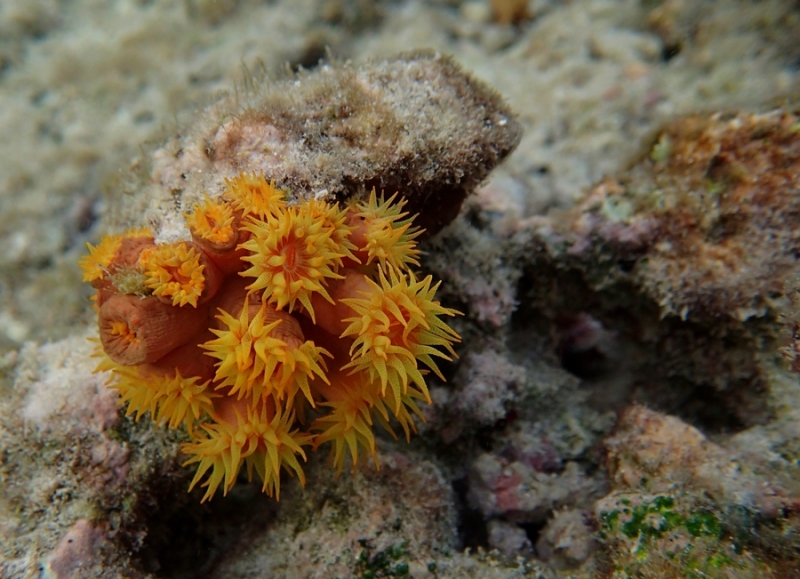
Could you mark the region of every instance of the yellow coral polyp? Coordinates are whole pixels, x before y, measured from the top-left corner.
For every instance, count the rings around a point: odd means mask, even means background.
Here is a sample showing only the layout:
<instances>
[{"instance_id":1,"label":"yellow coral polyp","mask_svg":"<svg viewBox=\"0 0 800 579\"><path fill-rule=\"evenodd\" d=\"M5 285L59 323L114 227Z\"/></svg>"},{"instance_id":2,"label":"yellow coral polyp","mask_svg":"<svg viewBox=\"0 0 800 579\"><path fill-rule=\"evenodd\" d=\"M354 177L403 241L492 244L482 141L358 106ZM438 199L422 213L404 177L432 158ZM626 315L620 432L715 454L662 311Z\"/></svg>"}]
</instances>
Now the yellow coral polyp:
<instances>
[{"instance_id":1,"label":"yellow coral polyp","mask_svg":"<svg viewBox=\"0 0 800 579\"><path fill-rule=\"evenodd\" d=\"M369 453L378 467L375 438L372 430L373 418L389 433L395 438L397 437L390 423L390 416L380 384L369 377L368 373L356 373L348 376L341 374L335 378L340 387L336 388L320 388L327 401L320 404L331 409L329 413L317 419L312 425L312 429L321 431L314 442L315 448L328 442L332 442L331 454L333 465L340 474L349 453L353 469L356 470L359 460L359 448ZM408 441L412 432L417 432L410 413L416 414L424 422L424 418L416 403L416 399L426 399L419 390L410 387L407 394L402 396L400 406L392 410L394 417L402 427Z\"/></svg>"},{"instance_id":2,"label":"yellow coral polyp","mask_svg":"<svg viewBox=\"0 0 800 579\"><path fill-rule=\"evenodd\" d=\"M94 372L109 372L111 376L107 384L109 388L119 391L120 397L117 403L121 406L126 405L126 417L136 413L135 420L139 420L145 413L154 409L153 402L155 391L150 387L150 383L144 378L137 367L119 365L103 354L103 359Z\"/></svg>"},{"instance_id":3,"label":"yellow coral polyp","mask_svg":"<svg viewBox=\"0 0 800 579\"><path fill-rule=\"evenodd\" d=\"M195 205L190 213L185 214L186 222L192 234L205 241L213 247L228 247L237 240L237 233L233 227L234 219L234 214L230 203L220 199L212 200L205 194L204 201Z\"/></svg>"},{"instance_id":4,"label":"yellow coral polyp","mask_svg":"<svg viewBox=\"0 0 800 579\"><path fill-rule=\"evenodd\" d=\"M144 285L151 290L154 295L171 299L173 306L183 306L189 304L196 308L198 300L206 286L206 279L204 273L205 266L201 264L201 254L186 243L180 242L176 244L163 244L142 251L139 261L145 276Z\"/></svg>"},{"instance_id":5,"label":"yellow coral polyp","mask_svg":"<svg viewBox=\"0 0 800 579\"><path fill-rule=\"evenodd\" d=\"M315 404L309 381L318 377L325 382L329 381L326 376L323 355L331 356L325 349L318 347L311 341L307 341L294 348L285 343L262 349L257 348L257 355L264 365L263 378L261 382L254 385L253 393L254 399L266 400L266 397L272 395L279 402L286 400L286 408L290 408L298 392L302 392L312 408Z\"/></svg>"},{"instance_id":6,"label":"yellow coral polyp","mask_svg":"<svg viewBox=\"0 0 800 579\"><path fill-rule=\"evenodd\" d=\"M118 365L106 357L95 371L110 371L112 375L109 386L120 394L119 405L127 405L126 417L136 413L135 420L139 420L145 413L149 412L153 420L160 425L167 424L171 429L183 424L191 436L195 422L213 413L213 401L218 395L209 391L209 381L201 383L198 377L183 378L178 370L171 376L150 373L145 375L136 367Z\"/></svg>"},{"instance_id":7,"label":"yellow coral polyp","mask_svg":"<svg viewBox=\"0 0 800 579\"><path fill-rule=\"evenodd\" d=\"M237 413L235 425L223 420L213 424L201 424L207 436L183 445L182 451L191 457L183 464L198 464L198 469L190 485L190 491L211 470L210 474L202 485L207 490L201 502L209 500L221 484L224 496L230 491L243 464L247 466L248 479L252 480L253 469L263 481L262 491L280 498L280 469L297 475L302 485L305 485L305 475L296 455L307 459L302 447L311 444L311 436L292 429L294 414L277 411L269 418L266 405L259 411L248 408L245 418Z\"/></svg>"},{"instance_id":8,"label":"yellow coral polyp","mask_svg":"<svg viewBox=\"0 0 800 579\"><path fill-rule=\"evenodd\" d=\"M366 265L378 261L383 268L388 265L397 270L403 270L411 265L420 266L417 257L419 253L415 240L423 231L412 227L413 218L406 218L409 213L401 211L405 204L405 199L395 203L397 192L387 200L377 198L373 188L368 201L357 204L354 209L354 221L361 221L365 230L363 236L363 245L360 249L367 252Z\"/></svg>"},{"instance_id":9,"label":"yellow coral polyp","mask_svg":"<svg viewBox=\"0 0 800 579\"><path fill-rule=\"evenodd\" d=\"M314 222L319 221L330 233L330 238L333 243L332 248L343 257L359 263L358 259L353 253L357 248L349 239L355 226L347 225L348 215L348 209L340 210L336 204L332 205L315 199L311 199L301 205L300 209L307 218Z\"/></svg>"},{"instance_id":10,"label":"yellow coral polyp","mask_svg":"<svg viewBox=\"0 0 800 579\"><path fill-rule=\"evenodd\" d=\"M103 279L108 271L116 253L122 242L122 235L106 235L95 247L89 243L86 244L90 254L84 256L80 259L79 264L83 271L83 282L91 282Z\"/></svg>"},{"instance_id":11,"label":"yellow coral polyp","mask_svg":"<svg viewBox=\"0 0 800 579\"><path fill-rule=\"evenodd\" d=\"M218 395L209 390L210 381L201 382L198 377L182 377L178 370L174 377L161 376L155 376L151 378L156 393L153 400L155 412L150 413L159 425L166 424L171 428L176 428L183 423L188 433L192 436L194 423L204 416L209 415L213 412L213 401Z\"/></svg>"},{"instance_id":12,"label":"yellow coral polyp","mask_svg":"<svg viewBox=\"0 0 800 579\"><path fill-rule=\"evenodd\" d=\"M271 215L278 215L286 206L285 193L275 188L274 181L267 181L263 175L241 173L236 177L225 180L226 186L225 197L230 200L234 208L242 213L243 218L250 215L262 220Z\"/></svg>"},{"instance_id":13,"label":"yellow coral polyp","mask_svg":"<svg viewBox=\"0 0 800 579\"><path fill-rule=\"evenodd\" d=\"M256 341L263 339L270 339L270 333L279 325L280 319L265 325L266 308L262 307L251 320L249 299L245 301L238 318L221 309L217 318L227 329L210 329L218 338L202 344L201 348L207 350L206 354L220 360L216 365L215 380L218 384L218 388L229 386L231 394L238 394L240 398L251 391L253 383L263 369L256 366L258 359L253 346Z\"/></svg>"},{"instance_id":14,"label":"yellow coral polyp","mask_svg":"<svg viewBox=\"0 0 800 579\"><path fill-rule=\"evenodd\" d=\"M328 390L328 399L322 405L331 409L329 413L317 419L311 428L321 431L314 443L316 447L329 442L333 443L331 450L332 462L338 473L342 471L348 451L354 470L358 465L359 447L369 453L378 466L374 435L372 431L373 419L373 409L377 414L376 418L388 427L389 414L380 394L380 385L372 381L366 376L357 375L340 380L343 387Z\"/></svg>"},{"instance_id":15,"label":"yellow coral polyp","mask_svg":"<svg viewBox=\"0 0 800 579\"><path fill-rule=\"evenodd\" d=\"M338 244L333 240L331 231L322 221L314 220L295 206L286 208L279 216L268 215L265 221L253 220L244 226L252 235L250 240L240 245L250 253L242 259L252 265L239 275L257 278L246 288L252 292L261 291L265 301L275 305L279 310L288 307L289 312L295 311L298 301L314 321L314 311L309 297L315 292L332 303L324 284L326 279L342 279L335 271L341 266L343 254L338 251Z\"/></svg>"},{"instance_id":16,"label":"yellow coral polyp","mask_svg":"<svg viewBox=\"0 0 800 579\"><path fill-rule=\"evenodd\" d=\"M298 391L302 391L309 403L315 405L308 381L317 377L326 382L325 368L321 356L330 354L310 341L303 342L298 335L287 332L281 337L279 327L283 320L274 318L276 312L270 312L270 305L262 304L255 315L251 316L249 300L245 300L240 317L235 318L223 310L216 318L228 328L224 330L211 329L218 338L201 345L208 355L221 360L217 365L215 379L219 384L218 388L230 387L229 395L237 395L238 400L249 395L255 404L272 395L278 403L288 396L288 409Z\"/></svg>"},{"instance_id":17,"label":"yellow coral polyp","mask_svg":"<svg viewBox=\"0 0 800 579\"><path fill-rule=\"evenodd\" d=\"M455 357L452 345L460 341L459 335L439 317L443 315L454 316L459 312L442 306L433 299L439 283L431 287L432 279L430 275L418 282L413 273L403 274L390 269L388 277L381 268L379 272L379 284L367 279L372 291L363 297L342 300L359 315L345 320L349 325L341 337L354 336L355 340L351 348L351 362L344 367L354 371L366 371L375 379L379 379L384 393L388 384L392 390L396 408L400 407L402 395L407 394L409 379L418 386L426 400L430 400L426 384L416 362L421 361L440 378L444 380L432 356L439 357L449 361L451 357L435 348L440 346Z\"/></svg>"}]
</instances>

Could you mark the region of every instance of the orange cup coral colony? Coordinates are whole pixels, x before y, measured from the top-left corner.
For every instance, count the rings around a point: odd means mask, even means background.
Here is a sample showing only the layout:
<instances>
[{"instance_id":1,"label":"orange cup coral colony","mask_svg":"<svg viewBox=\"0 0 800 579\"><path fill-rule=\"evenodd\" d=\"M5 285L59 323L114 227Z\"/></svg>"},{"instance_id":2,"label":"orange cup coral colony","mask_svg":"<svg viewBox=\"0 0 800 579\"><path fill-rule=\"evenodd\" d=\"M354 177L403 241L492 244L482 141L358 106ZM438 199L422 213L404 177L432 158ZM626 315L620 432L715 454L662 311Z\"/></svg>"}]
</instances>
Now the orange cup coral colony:
<instances>
[{"instance_id":1,"label":"orange cup coral colony","mask_svg":"<svg viewBox=\"0 0 800 579\"><path fill-rule=\"evenodd\" d=\"M226 181L225 195L215 200L207 196L185 215L192 241L157 244L148 229L107 236L81 260L85 278L96 290L100 340L104 354L97 371L110 371L110 385L137 420L148 411L155 422L177 428L183 425L191 439L181 449L198 468L189 490L202 480L207 501L220 486L227 494L244 464L249 478L257 471L266 493L279 497L281 468L305 481L299 458L306 459L305 450L330 443L333 465L340 472L349 454L355 469L361 449L376 459L374 420L394 436L392 422L398 423L408 438L415 429L412 414L422 418L418 402L431 402L424 375L430 370L442 378L434 358L451 359L460 336L441 318L459 313L434 301L437 286L429 276L419 280L410 268L418 265L415 238L421 233L403 210L404 201L376 199L376 195L344 208L318 200L292 202L263 177L243 174Z\"/></svg>"}]
</instances>

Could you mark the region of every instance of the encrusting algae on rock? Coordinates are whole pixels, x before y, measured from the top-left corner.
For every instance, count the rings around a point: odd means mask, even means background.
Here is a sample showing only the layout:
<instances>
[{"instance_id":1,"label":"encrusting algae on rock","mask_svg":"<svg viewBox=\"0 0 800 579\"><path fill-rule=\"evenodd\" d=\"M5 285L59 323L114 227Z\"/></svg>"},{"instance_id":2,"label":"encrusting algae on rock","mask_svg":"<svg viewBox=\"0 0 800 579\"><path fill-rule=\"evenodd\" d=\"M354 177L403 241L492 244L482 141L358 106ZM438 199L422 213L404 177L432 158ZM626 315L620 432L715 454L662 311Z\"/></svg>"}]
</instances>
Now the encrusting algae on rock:
<instances>
[{"instance_id":1,"label":"encrusting algae on rock","mask_svg":"<svg viewBox=\"0 0 800 579\"><path fill-rule=\"evenodd\" d=\"M207 195L185 215L192 240L158 244L147 229L107 236L81 260L85 280L96 289L102 361L96 371L110 371L110 386L120 392L120 403L137 419L149 412L154 421L176 429L183 424L192 440L182 446L188 464L198 465L190 489L199 483L206 488L205 502L221 487L227 495L244 465L249 479L257 472L267 494L279 498L281 469L305 481L300 459L306 460L306 451L330 442L334 467L340 472L349 456L354 469L363 451L377 461L374 422L396 437L391 422L394 417L408 439L415 428L412 415L424 418L417 403L431 401L424 375L431 371L442 378L434 358L452 360L459 336L443 319L458 313L434 300L437 288L430 275L420 280L409 267L418 265L415 237L421 234L396 194L386 201L375 194L344 207L314 199L289 203L286 194L261 175L241 173L227 181L223 196L214 200Z\"/></svg>"}]
</instances>

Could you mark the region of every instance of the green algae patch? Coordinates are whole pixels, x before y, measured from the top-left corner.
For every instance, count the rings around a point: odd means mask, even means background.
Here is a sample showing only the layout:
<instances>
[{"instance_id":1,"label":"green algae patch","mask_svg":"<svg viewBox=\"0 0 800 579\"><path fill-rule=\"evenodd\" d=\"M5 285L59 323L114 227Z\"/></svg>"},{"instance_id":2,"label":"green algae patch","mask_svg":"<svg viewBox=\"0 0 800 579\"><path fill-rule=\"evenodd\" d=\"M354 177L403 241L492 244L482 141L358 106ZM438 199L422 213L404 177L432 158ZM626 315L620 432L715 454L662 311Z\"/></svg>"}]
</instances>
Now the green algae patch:
<instances>
[{"instance_id":1,"label":"green algae patch","mask_svg":"<svg viewBox=\"0 0 800 579\"><path fill-rule=\"evenodd\" d=\"M603 508L598 512L599 536L604 545L611 576L618 578L683 577L687 578L768 577L774 576L768 566L726 533L719 513L682 497L661 494L652 496L635 495L610 497L604 501Z\"/></svg>"},{"instance_id":2,"label":"green algae patch","mask_svg":"<svg viewBox=\"0 0 800 579\"><path fill-rule=\"evenodd\" d=\"M407 577L409 573L409 566L406 560L409 554L405 542L393 544L388 547L373 554L374 549L369 540L362 539L358 542L363 548L357 560L356 567L356 577L363 579L373 579L393 577Z\"/></svg>"}]
</instances>

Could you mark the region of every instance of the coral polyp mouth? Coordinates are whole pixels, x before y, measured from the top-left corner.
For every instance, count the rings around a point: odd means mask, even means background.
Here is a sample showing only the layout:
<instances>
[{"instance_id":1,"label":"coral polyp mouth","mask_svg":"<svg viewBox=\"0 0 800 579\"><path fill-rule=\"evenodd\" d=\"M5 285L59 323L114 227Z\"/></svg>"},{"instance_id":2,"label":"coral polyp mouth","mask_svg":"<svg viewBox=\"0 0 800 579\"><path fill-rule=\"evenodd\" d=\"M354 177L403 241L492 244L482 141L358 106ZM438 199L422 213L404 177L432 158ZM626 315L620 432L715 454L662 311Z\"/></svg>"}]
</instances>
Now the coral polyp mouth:
<instances>
[{"instance_id":1,"label":"coral polyp mouth","mask_svg":"<svg viewBox=\"0 0 800 579\"><path fill-rule=\"evenodd\" d=\"M144 271L145 279L144 283L155 295L172 301L172 305L182 305L190 304L196 308L199 299L205 291L207 283L204 271L208 267L202 263L203 258L202 253L185 243L161 245L143 251L140 257L140 262Z\"/></svg>"},{"instance_id":2,"label":"coral polyp mouth","mask_svg":"<svg viewBox=\"0 0 800 579\"><path fill-rule=\"evenodd\" d=\"M293 243L290 242L283 245L281 252L285 259L283 266L286 271L291 273L295 273L298 266L297 252Z\"/></svg>"},{"instance_id":3,"label":"coral polyp mouth","mask_svg":"<svg viewBox=\"0 0 800 579\"><path fill-rule=\"evenodd\" d=\"M343 209L319 199L286 204L287 195L262 176L242 174L226 181L227 191L218 199L206 198L185 215L193 242L155 243L152 237L109 236L82 260L86 280L98 286L101 343L108 358L97 370L112 372L111 384L121 395L120 401L137 420L149 412L156 423L172 428L185 427L192 441L182 447L197 471L190 488L199 485L207 489L201 500L209 500L220 487L227 494L241 469L261 477L264 492L279 497L282 471L305 481L300 461L306 458L304 448L330 444L332 465L340 472L349 456L354 468L365 451L377 462L377 443L372 429L377 423L394 437L393 422L400 425L407 438L416 430L412 416L423 419L417 403L430 401L425 375L430 371L443 380L433 357L451 360L459 335L441 319L458 313L435 302L436 287L429 276L419 281L408 267L417 264L416 231L394 196L386 202L372 193L368 201Z\"/></svg>"},{"instance_id":4,"label":"coral polyp mouth","mask_svg":"<svg viewBox=\"0 0 800 579\"><path fill-rule=\"evenodd\" d=\"M129 344L133 344L138 341L138 337L134 329L132 328L126 323L122 321L111 322L110 329L110 335L118 337Z\"/></svg>"},{"instance_id":5,"label":"coral polyp mouth","mask_svg":"<svg viewBox=\"0 0 800 579\"><path fill-rule=\"evenodd\" d=\"M325 286L325 279L342 278L336 271L341 266L344 255L338 252L338 247L331 234L321 221L314 221L313 216L301 208L290 207L277 216L269 214L265 220L251 218L244 228L251 234L251 239L240 246L249 253L242 259L252 265L239 275L256 278L246 289L261 292L264 300L281 309L287 306L289 312L296 310L298 301L314 321L314 312L310 297L315 293L331 301Z\"/></svg>"},{"instance_id":6,"label":"coral polyp mouth","mask_svg":"<svg viewBox=\"0 0 800 579\"><path fill-rule=\"evenodd\" d=\"M230 204L220 200L211 200L206 194L203 202L195 206L192 212L185 215L188 226L191 232L215 249L230 249L237 239L234 223L235 218L233 209Z\"/></svg>"}]
</instances>

